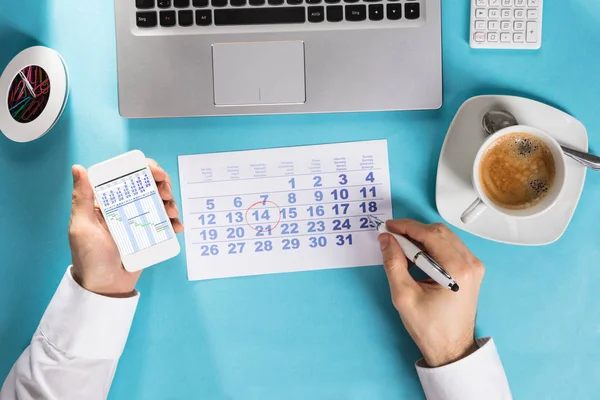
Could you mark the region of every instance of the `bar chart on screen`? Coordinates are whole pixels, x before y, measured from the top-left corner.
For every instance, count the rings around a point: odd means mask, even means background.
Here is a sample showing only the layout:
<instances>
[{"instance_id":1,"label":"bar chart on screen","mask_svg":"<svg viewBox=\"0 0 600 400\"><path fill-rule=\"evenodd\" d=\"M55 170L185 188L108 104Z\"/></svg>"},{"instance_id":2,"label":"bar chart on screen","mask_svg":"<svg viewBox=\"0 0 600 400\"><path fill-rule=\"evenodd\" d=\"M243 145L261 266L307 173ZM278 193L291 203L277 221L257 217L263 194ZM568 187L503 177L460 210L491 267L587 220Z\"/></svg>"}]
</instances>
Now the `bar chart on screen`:
<instances>
[{"instance_id":1,"label":"bar chart on screen","mask_svg":"<svg viewBox=\"0 0 600 400\"><path fill-rule=\"evenodd\" d=\"M169 221L158 193L150 181L151 177L149 171L145 168L96 187L96 193L104 209L105 220L116 242L122 256L128 255L162 242L171 239L172 235L169 225Z\"/></svg>"}]
</instances>

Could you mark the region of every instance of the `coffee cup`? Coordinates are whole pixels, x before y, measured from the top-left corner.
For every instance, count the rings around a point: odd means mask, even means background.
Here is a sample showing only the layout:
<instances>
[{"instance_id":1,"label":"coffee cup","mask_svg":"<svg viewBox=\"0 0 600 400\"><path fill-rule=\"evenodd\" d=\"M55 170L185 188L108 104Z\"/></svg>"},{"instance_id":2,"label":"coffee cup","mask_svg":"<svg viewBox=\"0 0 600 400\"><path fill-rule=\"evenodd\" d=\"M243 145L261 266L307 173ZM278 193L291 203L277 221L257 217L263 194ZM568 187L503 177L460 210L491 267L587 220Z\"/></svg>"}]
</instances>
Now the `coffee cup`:
<instances>
[{"instance_id":1,"label":"coffee cup","mask_svg":"<svg viewBox=\"0 0 600 400\"><path fill-rule=\"evenodd\" d=\"M522 125L518 125L503 129L490 136L479 149L474 161L472 175L472 184L479 197L461 214L461 221L466 224L472 222L484 211L489 208L509 217L518 218L526 218L540 215L552 207L557 201L565 185L566 177L566 167L563 152L558 142L548 134L536 128ZM544 193L539 200L521 208L514 208L500 205L488 197L481 181L481 174L482 162L488 151L505 136L519 134L532 136L546 145L547 149L551 155L554 162L554 170L553 181L543 189Z\"/></svg>"}]
</instances>

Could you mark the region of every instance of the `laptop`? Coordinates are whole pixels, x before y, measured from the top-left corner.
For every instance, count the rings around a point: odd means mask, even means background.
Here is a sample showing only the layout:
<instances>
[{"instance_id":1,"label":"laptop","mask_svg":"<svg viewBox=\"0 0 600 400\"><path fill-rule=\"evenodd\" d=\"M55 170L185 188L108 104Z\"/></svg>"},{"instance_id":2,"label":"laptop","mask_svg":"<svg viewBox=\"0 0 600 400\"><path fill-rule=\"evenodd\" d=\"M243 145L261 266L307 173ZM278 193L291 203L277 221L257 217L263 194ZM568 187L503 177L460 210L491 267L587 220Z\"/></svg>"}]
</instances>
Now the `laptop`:
<instances>
[{"instance_id":1,"label":"laptop","mask_svg":"<svg viewBox=\"0 0 600 400\"><path fill-rule=\"evenodd\" d=\"M262 114L435 109L442 105L441 0L115 0L119 103L120 114L127 118L173 117Z\"/></svg>"}]
</instances>

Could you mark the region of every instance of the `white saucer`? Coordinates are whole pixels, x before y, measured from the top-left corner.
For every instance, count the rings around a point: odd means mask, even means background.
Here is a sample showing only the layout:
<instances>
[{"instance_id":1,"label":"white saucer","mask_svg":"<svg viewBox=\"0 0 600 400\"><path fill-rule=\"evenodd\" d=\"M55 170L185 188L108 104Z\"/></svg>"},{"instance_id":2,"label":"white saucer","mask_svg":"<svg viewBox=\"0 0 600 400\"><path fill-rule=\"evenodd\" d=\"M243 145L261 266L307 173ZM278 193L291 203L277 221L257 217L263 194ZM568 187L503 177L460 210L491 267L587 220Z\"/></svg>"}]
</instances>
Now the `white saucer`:
<instances>
[{"instance_id":1,"label":"white saucer","mask_svg":"<svg viewBox=\"0 0 600 400\"><path fill-rule=\"evenodd\" d=\"M511 96L479 96L467 100L459 109L448 131L439 160L436 188L436 201L438 212L449 223L472 234L495 241L520 245L543 245L551 243L559 239L566 229L573 215L579 200L585 180L586 168L566 156L567 176L565 187L555 206L541 215L530 218L520 219L510 218L490 209L485 210L482 215L468 225L464 224L460 219L461 214L477 197L471 178L474 159L479 148L486 138L481 122L485 113L492 109L504 109L514 114L520 124L532 126L545 131L554 137L559 143L587 153L588 141L587 132L583 124L568 114L542 103L523 98Z\"/></svg>"}]
</instances>

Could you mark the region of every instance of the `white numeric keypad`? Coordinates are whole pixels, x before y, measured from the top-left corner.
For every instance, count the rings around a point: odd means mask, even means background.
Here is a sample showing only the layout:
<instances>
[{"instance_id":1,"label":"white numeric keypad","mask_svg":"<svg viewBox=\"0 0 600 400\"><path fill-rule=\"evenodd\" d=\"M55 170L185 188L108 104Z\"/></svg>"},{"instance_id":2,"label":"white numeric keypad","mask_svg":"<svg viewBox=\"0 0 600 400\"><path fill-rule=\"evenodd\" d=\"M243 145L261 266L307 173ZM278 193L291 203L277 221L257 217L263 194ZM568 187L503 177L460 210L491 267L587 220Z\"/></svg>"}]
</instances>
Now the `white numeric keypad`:
<instances>
[{"instance_id":1,"label":"white numeric keypad","mask_svg":"<svg viewBox=\"0 0 600 400\"><path fill-rule=\"evenodd\" d=\"M470 43L472 48L513 49L540 49L542 39L542 14L543 0L472 0L471 13Z\"/></svg>"}]
</instances>

